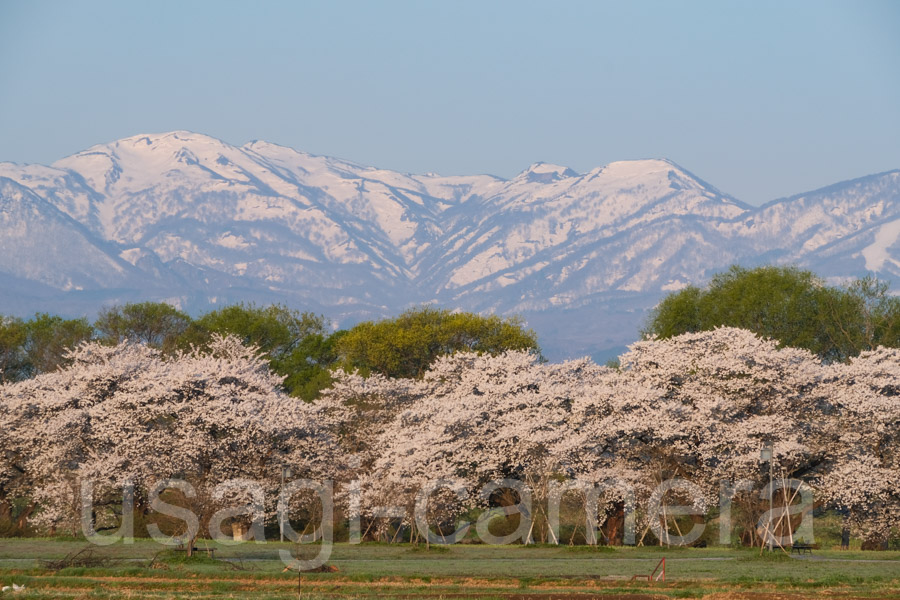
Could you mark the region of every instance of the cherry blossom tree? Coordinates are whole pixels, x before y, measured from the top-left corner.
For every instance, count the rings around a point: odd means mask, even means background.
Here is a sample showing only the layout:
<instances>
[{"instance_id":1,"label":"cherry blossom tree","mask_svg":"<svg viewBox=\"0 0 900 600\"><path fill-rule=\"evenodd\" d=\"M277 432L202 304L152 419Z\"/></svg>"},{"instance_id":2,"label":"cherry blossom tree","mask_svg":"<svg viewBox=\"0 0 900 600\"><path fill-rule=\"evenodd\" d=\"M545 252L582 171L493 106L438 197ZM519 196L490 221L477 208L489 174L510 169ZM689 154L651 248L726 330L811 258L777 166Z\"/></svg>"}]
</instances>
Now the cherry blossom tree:
<instances>
[{"instance_id":1,"label":"cherry blossom tree","mask_svg":"<svg viewBox=\"0 0 900 600\"><path fill-rule=\"evenodd\" d=\"M833 401L829 411L832 439L831 443L832 467L820 477L819 484L827 499L846 512L848 525L875 547L885 543L893 530L900 528L900 444L900 350L880 347L873 351L865 352L848 363L832 365L828 397Z\"/></svg>"},{"instance_id":2,"label":"cherry blossom tree","mask_svg":"<svg viewBox=\"0 0 900 600\"><path fill-rule=\"evenodd\" d=\"M185 481L192 489L182 497L204 528L215 511L239 497L255 497L249 488L243 496L225 483L244 478L264 483L271 499L267 514L272 515L282 465L290 465L297 476L330 476L340 463L336 444L318 422L319 408L288 398L280 390L280 378L272 373L254 348L246 348L236 338L214 336L207 351L183 353L167 359L147 346L125 342L113 348L90 342L73 351L71 367L3 388L3 409L11 424L8 436L4 436L4 455L11 457L7 464L23 473L15 483L41 506L35 522L51 528L64 527L77 530L81 505L80 490L85 482L92 482L95 505L117 496L121 502L123 485L130 484L145 491L168 479Z\"/></svg>"},{"instance_id":3,"label":"cherry blossom tree","mask_svg":"<svg viewBox=\"0 0 900 600\"><path fill-rule=\"evenodd\" d=\"M760 448L767 444L773 447L773 470L782 482L797 478L809 478L824 466L828 447L823 419L816 418L828 402L821 384L825 369L819 360L807 350L779 347L775 340L761 338L749 331L735 328L719 328L712 331L681 335L670 339L637 342L621 360L627 376L635 378L641 385L662 392L663 396L651 409L645 408L638 412L637 429L621 432L620 437L630 444L648 442L642 454L653 457L660 481L676 476L686 478L704 491L704 508L715 504L723 482L733 485L743 482L750 493L742 494L746 512L755 512L759 496L757 491L768 483L760 468ZM778 500L790 505L790 496Z\"/></svg>"},{"instance_id":4,"label":"cherry blossom tree","mask_svg":"<svg viewBox=\"0 0 900 600\"><path fill-rule=\"evenodd\" d=\"M351 520L351 540L358 541L370 532L382 539L388 539L391 524L399 520L401 526L410 524L411 511L390 510L397 500L397 495L383 485L375 471L375 464L385 451L382 439L388 428L393 427L396 416L421 399L426 389L419 380L389 378L376 372L365 378L356 372L349 372L339 369L332 372L333 385L326 389L315 403L321 423L339 442L345 468L338 477L336 495L337 502Z\"/></svg>"},{"instance_id":5,"label":"cherry blossom tree","mask_svg":"<svg viewBox=\"0 0 900 600\"><path fill-rule=\"evenodd\" d=\"M372 491L381 501L402 507L410 514L417 499L417 491L438 481L447 482L443 494L428 501L430 510L446 522L455 514L476 506L484 508L497 496L485 496L481 490L491 482L518 480L527 486L527 491L502 487L507 493L506 505L519 504L524 493L533 497L538 514L522 515L533 525L537 517L548 518L544 510L554 478L567 476L563 456L556 451L560 436L567 436L574 399L588 390L591 379L608 370L587 360L571 361L561 364L541 364L532 352L510 351L498 356L461 353L439 358L419 382L406 382L406 386L419 386L414 399L379 436L377 444L380 449L372 471ZM534 533L530 526L522 534L527 541ZM450 493L452 489L465 489L467 494ZM542 528L541 537L550 532Z\"/></svg>"}]
</instances>

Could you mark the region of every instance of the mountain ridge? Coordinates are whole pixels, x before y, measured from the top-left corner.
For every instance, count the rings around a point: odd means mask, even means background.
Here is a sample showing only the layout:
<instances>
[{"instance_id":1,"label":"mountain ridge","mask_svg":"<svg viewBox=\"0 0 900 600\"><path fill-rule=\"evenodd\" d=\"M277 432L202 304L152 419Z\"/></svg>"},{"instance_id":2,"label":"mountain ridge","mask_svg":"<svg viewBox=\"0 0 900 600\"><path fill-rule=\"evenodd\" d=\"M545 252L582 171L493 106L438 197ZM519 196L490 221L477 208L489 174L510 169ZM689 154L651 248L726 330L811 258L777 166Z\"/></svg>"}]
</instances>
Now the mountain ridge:
<instances>
[{"instance_id":1,"label":"mountain ridge","mask_svg":"<svg viewBox=\"0 0 900 600\"><path fill-rule=\"evenodd\" d=\"M581 174L563 165L535 162L510 180L488 175L449 175L401 173L304 152L258 139L236 147L201 133L177 131L132 136L86 149L46 166L0 162L0 204L29 203L37 213L28 219L23 212L2 222L0 270L23 296L33 281L37 308L63 314L97 311L102 303L151 299L168 301L194 313L232 301L282 302L326 313L344 326L357 320L392 315L411 305L432 302L459 309L522 314L537 330L551 358L591 354L598 357L633 340L644 314L664 293L702 282L728 264L794 264L813 269L833 282L873 271L888 279L900 275L900 169L869 175L753 207L733 198L669 159L619 160ZM576 314L591 323L572 332L560 321Z\"/></svg>"}]
</instances>

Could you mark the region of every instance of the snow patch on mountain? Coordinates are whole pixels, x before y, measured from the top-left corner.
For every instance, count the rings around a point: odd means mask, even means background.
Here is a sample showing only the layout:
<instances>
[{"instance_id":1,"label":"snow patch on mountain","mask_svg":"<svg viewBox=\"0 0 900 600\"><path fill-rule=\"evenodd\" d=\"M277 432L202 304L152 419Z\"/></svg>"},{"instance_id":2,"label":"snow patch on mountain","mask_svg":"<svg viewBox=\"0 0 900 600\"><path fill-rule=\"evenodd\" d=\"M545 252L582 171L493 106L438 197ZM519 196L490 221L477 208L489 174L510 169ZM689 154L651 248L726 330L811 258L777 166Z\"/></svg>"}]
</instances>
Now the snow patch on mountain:
<instances>
[{"instance_id":1,"label":"snow patch on mountain","mask_svg":"<svg viewBox=\"0 0 900 600\"><path fill-rule=\"evenodd\" d=\"M868 271L880 271L883 269L885 262L890 261L895 265L900 266L900 262L892 258L889 251L897 242L900 237L900 220L896 220L882 225L875 234L875 240L873 243L862 250L862 254L865 259L865 266Z\"/></svg>"}]
</instances>

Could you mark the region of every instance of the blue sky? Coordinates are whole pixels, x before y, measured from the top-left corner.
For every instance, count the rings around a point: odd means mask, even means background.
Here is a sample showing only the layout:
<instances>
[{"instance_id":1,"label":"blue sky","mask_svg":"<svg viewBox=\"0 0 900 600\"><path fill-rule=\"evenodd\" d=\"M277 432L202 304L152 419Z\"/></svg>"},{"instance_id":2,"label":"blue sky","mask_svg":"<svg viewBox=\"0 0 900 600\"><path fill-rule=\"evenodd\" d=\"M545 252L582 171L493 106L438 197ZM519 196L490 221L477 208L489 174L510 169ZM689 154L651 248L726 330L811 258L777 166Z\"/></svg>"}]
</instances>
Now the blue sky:
<instances>
[{"instance_id":1,"label":"blue sky","mask_svg":"<svg viewBox=\"0 0 900 600\"><path fill-rule=\"evenodd\" d=\"M846 179L900 167L900 2L316 2L61 2L0 0L0 160L48 163L89 146L140 133L185 129L205 133L235 144L261 139L404 172L489 173L509 178L535 161L555 162L582 171L619 159L667 157L739 199L756 204Z\"/></svg>"}]
</instances>

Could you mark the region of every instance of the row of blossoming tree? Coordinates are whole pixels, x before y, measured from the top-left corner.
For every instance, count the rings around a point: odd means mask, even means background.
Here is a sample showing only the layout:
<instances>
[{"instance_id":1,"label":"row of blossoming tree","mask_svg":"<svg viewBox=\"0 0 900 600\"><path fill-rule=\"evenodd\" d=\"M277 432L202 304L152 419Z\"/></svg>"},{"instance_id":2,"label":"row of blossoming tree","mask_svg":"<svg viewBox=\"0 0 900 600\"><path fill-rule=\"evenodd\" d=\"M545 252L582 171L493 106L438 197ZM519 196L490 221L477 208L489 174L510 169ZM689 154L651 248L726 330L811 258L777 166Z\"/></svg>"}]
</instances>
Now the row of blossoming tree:
<instances>
[{"instance_id":1,"label":"row of blossoming tree","mask_svg":"<svg viewBox=\"0 0 900 600\"><path fill-rule=\"evenodd\" d=\"M339 510L370 536L405 530L411 539L447 539L461 517L499 505L518 506L517 539L565 543L554 518L561 496L587 516L583 539L631 543L668 542L671 535L706 519L744 515L744 542L758 543L776 531L760 527L760 512L773 497L785 515L776 526L791 533L796 488L781 486L774 492L769 479L800 481L815 494L815 506L838 509L859 536L871 541L887 540L900 521L900 350L879 348L842 363L827 364L806 350L783 347L743 329L723 328L634 344L614 369L585 359L551 365L530 352L512 351L495 356L463 353L440 357L420 379L407 379L336 371L334 385L312 404L289 398L263 358L233 337L216 336L205 349L164 355L144 344L83 344L73 351L67 368L0 387L0 518L49 531L76 533L83 528L85 498L92 508L92 524L104 509L121 510L124 487L133 486L132 503L139 514L152 515L164 497L187 510L180 521L194 538L220 526L224 519L248 523L258 538L263 524L273 522L284 476L331 482ZM321 499L308 489L291 497L290 513L313 523ZM760 447L772 447L771 470L760 467ZM623 519L631 524L634 536L623 536ZM428 514L416 518L425 493ZM691 505L687 517L673 505Z\"/></svg>"}]
</instances>

